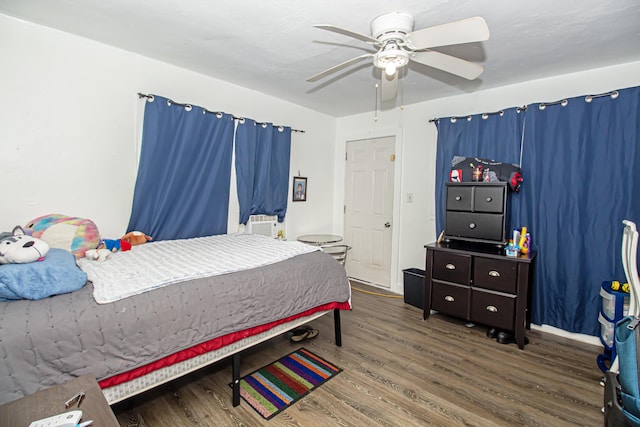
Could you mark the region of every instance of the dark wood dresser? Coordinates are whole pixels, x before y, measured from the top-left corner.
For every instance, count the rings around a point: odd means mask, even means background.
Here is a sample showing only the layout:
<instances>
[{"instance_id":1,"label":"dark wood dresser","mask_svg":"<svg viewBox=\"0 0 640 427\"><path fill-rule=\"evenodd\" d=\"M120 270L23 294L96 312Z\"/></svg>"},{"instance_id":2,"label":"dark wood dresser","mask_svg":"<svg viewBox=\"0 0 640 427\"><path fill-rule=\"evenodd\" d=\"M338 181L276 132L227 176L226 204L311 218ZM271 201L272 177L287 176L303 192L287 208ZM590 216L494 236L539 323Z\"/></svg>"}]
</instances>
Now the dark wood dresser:
<instances>
[{"instance_id":1,"label":"dark wood dresser","mask_svg":"<svg viewBox=\"0 0 640 427\"><path fill-rule=\"evenodd\" d=\"M444 240L462 240L497 244L502 246L508 240L510 196L506 182L449 182L445 184L446 194Z\"/></svg>"},{"instance_id":2,"label":"dark wood dresser","mask_svg":"<svg viewBox=\"0 0 640 427\"><path fill-rule=\"evenodd\" d=\"M504 331L513 332L518 348L523 349L525 344L525 330L530 328L530 314L529 305L536 252L532 251L527 255L516 257L503 256L504 250L492 245L483 245L453 241L448 243L433 243L425 245L426 251L425 287L424 298L424 320L428 319L431 310Z\"/></svg>"}]
</instances>

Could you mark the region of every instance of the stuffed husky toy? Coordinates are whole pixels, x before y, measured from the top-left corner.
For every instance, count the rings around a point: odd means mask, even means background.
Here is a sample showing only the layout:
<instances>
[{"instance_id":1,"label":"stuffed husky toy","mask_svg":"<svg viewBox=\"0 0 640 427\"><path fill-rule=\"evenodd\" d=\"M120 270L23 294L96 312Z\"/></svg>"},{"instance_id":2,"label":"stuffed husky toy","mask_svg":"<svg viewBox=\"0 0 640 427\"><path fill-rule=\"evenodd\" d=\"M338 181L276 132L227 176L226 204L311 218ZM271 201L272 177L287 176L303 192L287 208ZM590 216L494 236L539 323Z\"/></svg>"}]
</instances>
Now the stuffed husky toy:
<instances>
[{"instance_id":1,"label":"stuffed husky toy","mask_svg":"<svg viewBox=\"0 0 640 427\"><path fill-rule=\"evenodd\" d=\"M16 226L11 233L5 232L0 233L0 264L19 263L28 263L43 259L49 250L48 244L41 240L25 234L24 230L20 226Z\"/></svg>"}]
</instances>

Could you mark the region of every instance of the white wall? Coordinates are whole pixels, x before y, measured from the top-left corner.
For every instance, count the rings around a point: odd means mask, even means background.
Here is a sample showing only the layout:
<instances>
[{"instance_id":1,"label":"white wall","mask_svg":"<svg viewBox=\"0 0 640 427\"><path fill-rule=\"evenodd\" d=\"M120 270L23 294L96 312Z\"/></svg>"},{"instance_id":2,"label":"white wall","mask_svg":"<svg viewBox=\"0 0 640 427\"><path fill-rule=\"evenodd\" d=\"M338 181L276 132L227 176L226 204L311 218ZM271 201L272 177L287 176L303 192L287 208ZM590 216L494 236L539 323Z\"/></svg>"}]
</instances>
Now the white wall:
<instances>
[{"instance_id":1,"label":"white wall","mask_svg":"<svg viewBox=\"0 0 640 427\"><path fill-rule=\"evenodd\" d=\"M336 233L343 230L341 207L344 199L344 153L346 141L387 135L400 128L401 141L398 147L396 167L401 169L399 188L401 193L397 199L400 205L394 221L395 232L399 234L392 264L397 266L392 273L391 291L403 293L402 269L413 267L424 268L425 244L436 240L435 221L435 160L437 132L434 124L427 121L433 118L474 114L545 101L554 101L563 98L591 94L640 85L640 61L617 66L550 78L489 90L434 100L378 113L378 120L374 121L373 104L372 112L339 119L337 127L335 204L338 208L334 213ZM411 204L406 202L406 193L413 193L415 199Z\"/></svg>"},{"instance_id":2,"label":"white wall","mask_svg":"<svg viewBox=\"0 0 640 427\"><path fill-rule=\"evenodd\" d=\"M314 231L331 231L334 209L332 203L335 127L336 119L256 92L89 40L0 15L0 46L2 95L0 99L0 158L2 162L2 207L0 211L0 231L7 231L38 216L55 213L89 218L96 222L104 238L119 238L126 230L131 208L137 165L137 145L143 102L138 99L137 92L151 93L214 110L288 126L307 131L292 135L291 177L299 172L309 178L308 202L289 204L286 226L287 237ZM231 223L237 223L238 209L233 205Z\"/></svg>"}]
</instances>

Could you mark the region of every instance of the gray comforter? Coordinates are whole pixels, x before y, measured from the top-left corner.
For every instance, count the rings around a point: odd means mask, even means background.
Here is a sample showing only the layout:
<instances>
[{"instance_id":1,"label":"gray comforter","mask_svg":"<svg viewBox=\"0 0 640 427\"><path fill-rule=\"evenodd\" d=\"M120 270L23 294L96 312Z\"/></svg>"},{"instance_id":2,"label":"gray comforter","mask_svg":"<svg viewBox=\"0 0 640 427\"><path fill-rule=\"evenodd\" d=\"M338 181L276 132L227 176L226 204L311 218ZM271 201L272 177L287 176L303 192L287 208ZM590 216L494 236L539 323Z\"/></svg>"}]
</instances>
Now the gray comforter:
<instances>
[{"instance_id":1,"label":"gray comforter","mask_svg":"<svg viewBox=\"0 0 640 427\"><path fill-rule=\"evenodd\" d=\"M90 372L99 380L128 371L199 343L230 333L282 319L331 302L343 302L349 299L350 291L344 268L324 252L314 252L260 268L179 283L107 304L97 304L93 298L91 282L78 291L37 301L0 302L0 404L10 401Z\"/></svg>"}]
</instances>

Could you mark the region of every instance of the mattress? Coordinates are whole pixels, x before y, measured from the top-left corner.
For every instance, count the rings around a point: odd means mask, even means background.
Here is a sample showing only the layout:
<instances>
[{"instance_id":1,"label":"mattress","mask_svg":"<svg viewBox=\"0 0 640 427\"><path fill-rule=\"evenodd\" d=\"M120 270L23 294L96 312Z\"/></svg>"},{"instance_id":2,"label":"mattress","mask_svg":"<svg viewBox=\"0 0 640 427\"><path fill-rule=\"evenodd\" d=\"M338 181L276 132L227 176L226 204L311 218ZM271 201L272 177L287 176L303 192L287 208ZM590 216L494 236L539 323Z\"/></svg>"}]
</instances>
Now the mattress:
<instances>
[{"instance_id":1,"label":"mattress","mask_svg":"<svg viewBox=\"0 0 640 427\"><path fill-rule=\"evenodd\" d=\"M258 268L177 283L107 304L97 304L93 296L93 285L89 283L78 291L37 301L0 302L0 405L45 388L91 372L99 381L127 372L212 339L287 318L326 304L350 301L350 290L345 270L330 255L317 251Z\"/></svg>"}]
</instances>

